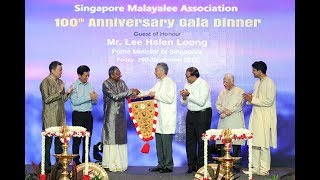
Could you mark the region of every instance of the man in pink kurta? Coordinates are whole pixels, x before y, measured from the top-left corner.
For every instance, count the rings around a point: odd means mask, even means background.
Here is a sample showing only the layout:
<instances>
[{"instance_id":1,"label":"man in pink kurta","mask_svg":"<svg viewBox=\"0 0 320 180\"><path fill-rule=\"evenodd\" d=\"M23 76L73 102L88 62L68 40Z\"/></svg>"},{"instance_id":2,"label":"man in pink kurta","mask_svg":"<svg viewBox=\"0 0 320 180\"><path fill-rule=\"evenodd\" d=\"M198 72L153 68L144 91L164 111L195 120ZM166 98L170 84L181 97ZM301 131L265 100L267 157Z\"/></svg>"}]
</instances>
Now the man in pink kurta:
<instances>
[{"instance_id":1,"label":"man in pink kurta","mask_svg":"<svg viewBox=\"0 0 320 180\"><path fill-rule=\"evenodd\" d=\"M264 176L268 175L269 173L271 161L270 147L277 148L277 125L276 102L276 88L273 80L266 75L267 65L262 61L257 61L252 64L252 72L255 78L260 78L255 84L253 93L244 93L243 96L246 101L247 99L247 104L253 104L252 111L250 116L249 125L249 129L253 134L253 143L252 158L253 174L256 174Z\"/></svg>"}]
</instances>

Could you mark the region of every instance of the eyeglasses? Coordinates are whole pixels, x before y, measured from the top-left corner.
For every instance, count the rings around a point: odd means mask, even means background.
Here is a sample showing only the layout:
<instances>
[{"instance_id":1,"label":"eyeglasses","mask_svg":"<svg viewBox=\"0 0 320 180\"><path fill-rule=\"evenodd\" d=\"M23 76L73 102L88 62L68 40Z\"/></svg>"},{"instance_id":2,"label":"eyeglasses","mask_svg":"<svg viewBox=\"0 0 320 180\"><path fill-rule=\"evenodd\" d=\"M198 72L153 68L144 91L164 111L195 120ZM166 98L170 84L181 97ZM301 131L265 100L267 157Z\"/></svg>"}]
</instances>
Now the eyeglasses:
<instances>
[{"instance_id":1,"label":"eyeglasses","mask_svg":"<svg viewBox=\"0 0 320 180\"><path fill-rule=\"evenodd\" d=\"M192 75L188 76L187 75L185 76L188 80L188 78L192 77Z\"/></svg>"}]
</instances>

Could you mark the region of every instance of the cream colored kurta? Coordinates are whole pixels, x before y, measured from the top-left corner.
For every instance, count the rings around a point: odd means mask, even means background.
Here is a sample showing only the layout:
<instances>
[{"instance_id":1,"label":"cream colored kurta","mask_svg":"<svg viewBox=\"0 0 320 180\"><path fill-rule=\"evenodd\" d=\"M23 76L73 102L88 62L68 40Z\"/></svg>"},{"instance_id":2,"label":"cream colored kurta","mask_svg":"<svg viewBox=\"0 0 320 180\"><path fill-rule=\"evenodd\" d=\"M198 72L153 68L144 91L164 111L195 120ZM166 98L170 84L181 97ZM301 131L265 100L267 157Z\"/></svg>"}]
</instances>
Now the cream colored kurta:
<instances>
[{"instance_id":1,"label":"cream colored kurta","mask_svg":"<svg viewBox=\"0 0 320 180\"><path fill-rule=\"evenodd\" d=\"M247 102L247 104L253 104L252 111L250 116L249 125L249 129L253 134L253 146L263 147L268 148L270 147L277 148L277 124L276 101L276 88L273 80L266 76L263 80L259 80L255 83L254 88L253 97L251 103Z\"/></svg>"},{"instance_id":2,"label":"cream colored kurta","mask_svg":"<svg viewBox=\"0 0 320 180\"><path fill-rule=\"evenodd\" d=\"M149 94L149 92L155 92L155 99L157 100L158 106L158 118L156 126L156 133L165 134L175 134L176 126L177 107L176 103L177 99L176 90L176 84L170 77L166 76L161 80L156 83L149 91L141 91L140 95L138 96L143 96Z\"/></svg>"},{"instance_id":3,"label":"cream colored kurta","mask_svg":"<svg viewBox=\"0 0 320 180\"><path fill-rule=\"evenodd\" d=\"M245 128L244 119L243 109L244 101L242 95L244 92L244 90L238 87L234 86L229 90L225 89L220 91L220 92L215 105L218 112L221 114L225 108L231 111L231 115L227 116L224 118L219 117L218 127L216 128L221 129L234 129ZM233 143L235 145L244 145L244 140L234 140ZM217 140L215 144L222 144L222 142Z\"/></svg>"}]
</instances>

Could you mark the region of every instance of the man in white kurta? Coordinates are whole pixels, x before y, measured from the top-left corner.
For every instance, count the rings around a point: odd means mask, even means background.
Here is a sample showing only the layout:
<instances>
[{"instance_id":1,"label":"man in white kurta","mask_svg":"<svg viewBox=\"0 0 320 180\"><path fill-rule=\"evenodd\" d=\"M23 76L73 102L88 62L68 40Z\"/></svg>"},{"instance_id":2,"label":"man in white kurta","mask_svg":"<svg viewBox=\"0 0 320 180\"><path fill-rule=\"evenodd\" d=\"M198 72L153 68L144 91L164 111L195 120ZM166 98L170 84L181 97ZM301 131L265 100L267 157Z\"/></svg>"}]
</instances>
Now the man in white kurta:
<instances>
[{"instance_id":1,"label":"man in white kurta","mask_svg":"<svg viewBox=\"0 0 320 180\"><path fill-rule=\"evenodd\" d=\"M243 96L247 102L247 104L253 104L252 111L250 116L249 125L249 129L253 134L253 151L252 149L253 172L254 174L263 175L268 175L269 173L271 161L270 147L277 148L277 124L276 101L276 88L273 80L266 75L267 65L262 61L257 61L252 64L252 72L255 78L260 78L254 85L254 90L252 94L248 93L244 93Z\"/></svg>"},{"instance_id":2,"label":"man in white kurta","mask_svg":"<svg viewBox=\"0 0 320 180\"><path fill-rule=\"evenodd\" d=\"M220 116L217 129L236 129L245 128L244 119L243 108L244 100L242 96L244 90L234 85L234 77L231 73L226 73L223 79L223 84L225 89L221 90L218 97L215 105L218 112ZM244 145L244 140L233 140L232 145L232 152L233 150L232 157L241 157L241 145ZM235 160L235 165L233 168L233 172L238 173L241 167L241 159L236 161ZM220 157L226 155L222 145ZM221 140L217 140L215 144L223 144Z\"/></svg>"},{"instance_id":3,"label":"man in white kurta","mask_svg":"<svg viewBox=\"0 0 320 180\"><path fill-rule=\"evenodd\" d=\"M155 135L157 156L158 160L158 166L149 169L150 172L158 171L161 173L165 173L172 172L174 164L172 154L172 147L173 135L175 134L176 126L177 105L176 104L177 99L176 94L176 84L171 78L167 76L168 71L168 67L166 63L158 63L155 69L155 77L160 80L148 91L140 91L139 96L143 96L147 95L152 96L157 100L158 106L158 117L156 125L156 131Z\"/></svg>"}]
</instances>

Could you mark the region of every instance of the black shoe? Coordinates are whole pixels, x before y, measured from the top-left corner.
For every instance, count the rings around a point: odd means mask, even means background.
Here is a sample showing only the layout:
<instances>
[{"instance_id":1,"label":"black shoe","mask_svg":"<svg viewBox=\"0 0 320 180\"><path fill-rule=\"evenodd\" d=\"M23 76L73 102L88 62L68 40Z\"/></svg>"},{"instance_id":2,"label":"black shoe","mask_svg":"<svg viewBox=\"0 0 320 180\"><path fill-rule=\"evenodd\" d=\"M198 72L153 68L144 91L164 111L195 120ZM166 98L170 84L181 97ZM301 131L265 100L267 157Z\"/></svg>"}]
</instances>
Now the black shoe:
<instances>
[{"instance_id":1,"label":"black shoe","mask_svg":"<svg viewBox=\"0 0 320 180\"><path fill-rule=\"evenodd\" d=\"M197 169L194 165L193 167L189 167L187 171L185 172L188 174L192 173L193 171L196 172L197 172Z\"/></svg>"},{"instance_id":2,"label":"black shoe","mask_svg":"<svg viewBox=\"0 0 320 180\"><path fill-rule=\"evenodd\" d=\"M174 171L168 168L163 168L165 169L160 169L159 172L162 173L166 173Z\"/></svg>"},{"instance_id":3,"label":"black shoe","mask_svg":"<svg viewBox=\"0 0 320 180\"><path fill-rule=\"evenodd\" d=\"M150 172L154 172L162 170L162 168L158 167L154 167L156 168L150 168L149 170Z\"/></svg>"},{"instance_id":4,"label":"black shoe","mask_svg":"<svg viewBox=\"0 0 320 180\"><path fill-rule=\"evenodd\" d=\"M104 169L106 172L110 172L110 169L109 168L105 168Z\"/></svg>"},{"instance_id":5,"label":"black shoe","mask_svg":"<svg viewBox=\"0 0 320 180\"><path fill-rule=\"evenodd\" d=\"M101 152L102 153L102 149L100 152L100 150L99 146L100 148L101 146L100 147L101 143L100 141L98 144L94 145L93 150L93 158L96 160L101 162L102 160L102 155L99 153Z\"/></svg>"}]
</instances>

